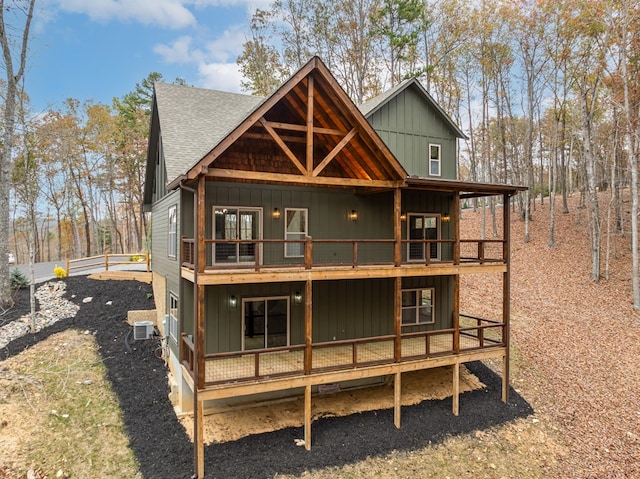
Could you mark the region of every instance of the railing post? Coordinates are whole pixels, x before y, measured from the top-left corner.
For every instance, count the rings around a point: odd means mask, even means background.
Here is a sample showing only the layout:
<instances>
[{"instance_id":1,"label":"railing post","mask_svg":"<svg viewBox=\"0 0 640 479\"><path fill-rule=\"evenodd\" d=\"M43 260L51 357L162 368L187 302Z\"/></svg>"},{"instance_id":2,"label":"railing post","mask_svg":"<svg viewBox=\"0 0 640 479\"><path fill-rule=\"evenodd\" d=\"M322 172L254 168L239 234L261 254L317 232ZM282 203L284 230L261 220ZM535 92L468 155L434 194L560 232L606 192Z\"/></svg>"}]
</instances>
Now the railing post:
<instances>
[{"instance_id":1,"label":"railing post","mask_svg":"<svg viewBox=\"0 0 640 479\"><path fill-rule=\"evenodd\" d=\"M477 331L478 331L478 337L479 345L480 347L484 347L484 328L480 328L481 324L482 326L482 322L480 319L476 319L478 328L479 327Z\"/></svg>"},{"instance_id":2,"label":"railing post","mask_svg":"<svg viewBox=\"0 0 640 479\"><path fill-rule=\"evenodd\" d=\"M312 255L312 237L308 235L305 239L305 251L304 255L305 265L305 269L311 269L313 264Z\"/></svg>"},{"instance_id":3,"label":"railing post","mask_svg":"<svg viewBox=\"0 0 640 479\"><path fill-rule=\"evenodd\" d=\"M146 251L145 255L146 259L146 272L150 272L150 255L149 251Z\"/></svg>"},{"instance_id":4,"label":"railing post","mask_svg":"<svg viewBox=\"0 0 640 479\"><path fill-rule=\"evenodd\" d=\"M68 258L66 258L66 271L68 277L70 274L70 262Z\"/></svg>"},{"instance_id":5,"label":"railing post","mask_svg":"<svg viewBox=\"0 0 640 479\"><path fill-rule=\"evenodd\" d=\"M484 262L484 241L482 240L481 239L478 243L478 257L480 264L483 264Z\"/></svg>"},{"instance_id":6,"label":"railing post","mask_svg":"<svg viewBox=\"0 0 640 479\"><path fill-rule=\"evenodd\" d=\"M104 254L105 264L105 271L109 271L109 269L108 254L106 253Z\"/></svg>"},{"instance_id":7,"label":"railing post","mask_svg":"<svg viewBox=\"0 0 640 479\"><path fill-rule=\"evenodd\" d=\"M430 254L431 253L430 246L431 245L429 240L423 240L423 243L425 255L425 262L427 266L429 266L431 261Z\"/></svg>"},{"instance_id":8,"label":"railing post","mask_svg":"<svg viewBox=\"0 0 640 479\"><path fill-rule=\"evenodd\" d=\"M358 243L357 241L353 241L352 246L353 251L353 255L352 262L353 262L352 267L353 268L355 269L358 264Z\"/></svg>"},{"instance_id":9,"label":"railing post","mask_svg":"<svg viewBox=\"0 0 640 479\"><path fill-rule=\"evenodd\" d=\"M255 270L256 272L260 271L260 263L261 259L260 255L261 243L256 243L255 246L254 257L255 255Z\"/></svg>"},{"instance_id":10,"label":"railing post","mask_svg":"<svg viewBox=\"0 0 640 479\"><path fill-rule=\"evenodd\" d=\"M260 364L259 353L255 352L257 353L254 353L254 376L256 379L260 377Z\"/></svg>"}]
</instances>

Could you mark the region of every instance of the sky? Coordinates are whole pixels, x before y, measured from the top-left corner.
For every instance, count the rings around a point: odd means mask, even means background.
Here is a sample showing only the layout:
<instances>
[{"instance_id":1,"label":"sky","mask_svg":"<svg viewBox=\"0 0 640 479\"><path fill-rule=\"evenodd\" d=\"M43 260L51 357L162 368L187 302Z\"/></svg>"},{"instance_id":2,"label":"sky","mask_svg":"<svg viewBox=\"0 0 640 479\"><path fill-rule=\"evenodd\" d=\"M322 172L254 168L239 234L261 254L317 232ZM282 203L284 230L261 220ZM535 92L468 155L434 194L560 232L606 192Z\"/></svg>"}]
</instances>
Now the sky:
<instances>
[{"instance_id":1,"label":"sky","mask_svg":"<svg viewBox=\"0 0 640 479\"><path fill-rule=\"evenodd\" d=\"M110 105L114 97L121 97L130 92L151 72L161 73L164 81L171 82L180 76L190 85L240 93L240 76L236 60L248 35L249 19L257 7L267 8L269 0L36 0L25 79L25 88L30 98L32 111L41 112L50 109L61 109L66 99L89 100Z\"/></svg>"}]
</instances>

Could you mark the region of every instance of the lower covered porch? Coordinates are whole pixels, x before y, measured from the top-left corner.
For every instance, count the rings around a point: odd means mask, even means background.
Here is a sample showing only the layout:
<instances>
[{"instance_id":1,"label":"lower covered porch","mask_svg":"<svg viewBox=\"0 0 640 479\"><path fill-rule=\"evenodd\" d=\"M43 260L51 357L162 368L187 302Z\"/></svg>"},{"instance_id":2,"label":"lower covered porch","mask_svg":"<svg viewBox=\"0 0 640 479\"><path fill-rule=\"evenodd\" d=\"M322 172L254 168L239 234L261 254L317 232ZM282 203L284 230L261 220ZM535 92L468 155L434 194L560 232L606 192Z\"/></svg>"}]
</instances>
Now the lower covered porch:
<instances>
[{"instance_id":1,"label":"lower covered porch","mask_svg":"<svg viewBox=\"0 0 640 479\"><path fill-rule=\"evenodd\" d=\"M204 355L204 388L218 388L248 382L255 384L270 379L365 368L374 366L468 354L472 352L505 348L504 324L498 321L470 316L460 316L458 329L451 329L405 333L364 338L312 343L309 348L303 344L243 351L208 354ZM193 384L195 378L195 347L188 335L182 334L181 362Z\"/></svg>"}]
</instances>

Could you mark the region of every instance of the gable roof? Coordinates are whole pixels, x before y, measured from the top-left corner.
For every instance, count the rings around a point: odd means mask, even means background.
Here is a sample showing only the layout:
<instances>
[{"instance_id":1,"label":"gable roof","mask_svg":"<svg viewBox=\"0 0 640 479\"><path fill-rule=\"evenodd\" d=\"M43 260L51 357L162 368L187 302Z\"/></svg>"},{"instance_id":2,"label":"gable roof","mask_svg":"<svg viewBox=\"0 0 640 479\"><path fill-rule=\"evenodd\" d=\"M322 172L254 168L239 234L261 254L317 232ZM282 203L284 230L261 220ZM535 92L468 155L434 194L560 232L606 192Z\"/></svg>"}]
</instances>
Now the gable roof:
<instances>
[{"instance_id":1,"label":"gable roof","mask_svg":"<svg viewBox=\"0 0 640 479\"><path fill-rule=\"evenodd\" d=\"M421 95L431 108L433 108L441 119L455 134L459 138L466 139L468 138L451 118L432 97L423 86L417 78L414 77L403 81L391 89L359 105L359 109L365 117L369 118L388 103L391 99L395 97L403 91L409 88L413 88Z\"/></svg>"},{"instance_id":2,"label":"gable roof","mask_svg":"<svg viewBox=\"0 0 640 479\"><path fill-rule=\"evenodd\" d=\"M175 188L180 181L193 180L203 173L215 177L291 182L304 182L308 184L334 184L343 177L343 185L389 186L406 178L407 173L318 57L314 57L268 97L252 102L241 95L234 95L230 102L237 101L232 111L218 117L218 111L209 104L195 110L197 114L214 116L211 120L219 123L216 135L200 130L208 138L200 140L202 145L208 142L210 150L177 176L168 175L168 188ZM285 169L278 169L273 165L267 165L272 170L259 170L257 166L265 167L264 160L245 165L228 159L228 152L233 151L237 157L246 158L260 154L275 145L279 148L279 154L291 160ZM177 123L181 132L185 125ZM194 115L188 111L184 115Z\"/></svg>"}]
</instances>

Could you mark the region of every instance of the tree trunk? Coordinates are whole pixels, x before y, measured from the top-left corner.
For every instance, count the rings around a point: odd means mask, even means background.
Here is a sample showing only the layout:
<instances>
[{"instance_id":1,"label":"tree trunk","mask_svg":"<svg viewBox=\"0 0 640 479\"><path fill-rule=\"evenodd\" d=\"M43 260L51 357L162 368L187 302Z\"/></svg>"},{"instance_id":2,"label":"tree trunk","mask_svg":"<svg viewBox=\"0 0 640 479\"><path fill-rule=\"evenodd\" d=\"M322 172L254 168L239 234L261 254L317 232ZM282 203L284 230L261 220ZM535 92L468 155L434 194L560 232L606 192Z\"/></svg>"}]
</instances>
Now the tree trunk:
<instances>
[{"instance_id":1,"label":"tree trunk","mask_svg":"<svg viewBox=\"0 0 640 479\"><path fill-rule=\"evenodd\" d=\"M8 258L10 211L11 163L13 147L13 142L18 85L24 73L27 55L27 47L31 22L33 15L35 0L29 0L20 47L20 54L18 70L14 72L13 55L7 31L16 31L15 27L6 24L4 14L13 7L6 6L4 0L0 0L0 43L2 50L6 75L6 95L4 108L2 144L0 163L0 306L12 304Z\"/></svg>"}]
</instances>

